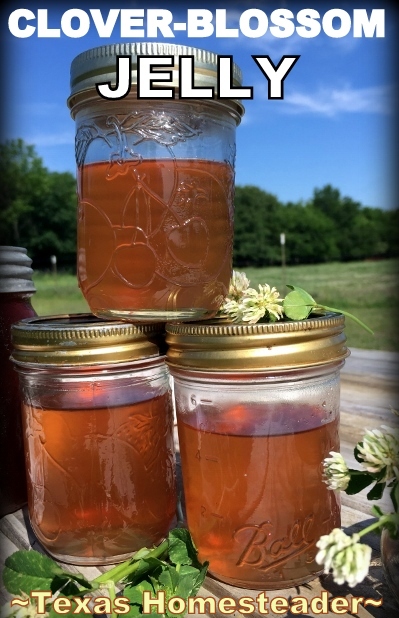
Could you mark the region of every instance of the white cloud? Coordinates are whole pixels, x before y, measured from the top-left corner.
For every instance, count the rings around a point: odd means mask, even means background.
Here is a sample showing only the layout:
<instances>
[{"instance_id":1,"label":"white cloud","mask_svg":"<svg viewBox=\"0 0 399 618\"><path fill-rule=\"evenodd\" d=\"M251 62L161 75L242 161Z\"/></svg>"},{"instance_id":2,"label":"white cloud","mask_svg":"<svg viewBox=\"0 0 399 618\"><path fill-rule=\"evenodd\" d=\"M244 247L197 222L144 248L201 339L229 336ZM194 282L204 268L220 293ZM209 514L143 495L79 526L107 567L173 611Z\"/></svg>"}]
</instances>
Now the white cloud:
<instances>
[{"instance_id":1,"label":"white cloud","mask_svg":"<svg viewBox=\"0 0 399 618\"><path fill-rule=\"evenodd\" d=\"M321 88L313 94L305 93L298 91L288 93L284 99L285 102L284 111L294 113L314 113L326 116L334 116L344 113L358 113L389 114L394 111L394 103L393 88L386 86L362 88L356 89L348 86L341 89L335 88Z\"/></svg>"}]
</instances>

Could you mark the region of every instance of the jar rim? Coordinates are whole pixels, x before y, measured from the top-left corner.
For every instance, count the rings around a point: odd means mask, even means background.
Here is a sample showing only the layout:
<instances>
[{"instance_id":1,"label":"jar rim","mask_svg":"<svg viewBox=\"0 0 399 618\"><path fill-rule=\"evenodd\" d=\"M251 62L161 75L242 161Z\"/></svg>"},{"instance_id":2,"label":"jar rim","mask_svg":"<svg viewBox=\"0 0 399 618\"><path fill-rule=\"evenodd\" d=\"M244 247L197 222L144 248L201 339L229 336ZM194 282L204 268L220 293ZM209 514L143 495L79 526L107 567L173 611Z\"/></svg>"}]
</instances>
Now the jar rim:
<instances>
[{"instance_id":1,"label":"jar rim","mask_svg":"<svg viewBox=\"0 0 399 618\"><path fill-rule=\"evenodd\" d=\"M164 323L155 323L135 324L119 320L105 320L89 313L65 314L27 318L13 324L11 328L11 338L13 349L11 359L19 364L73 367L78 366L118 364L149 357L160 357L164 330Z\"/></svg>"},{"instance_id":2,"label":"jar rim","mask_svg":"<svg viewBox=\"0 0 399 618\"><path fill-rule=\"evenodd\" d=\"M171 368L176 367L213 371L226 370L249 372L260 370L280 371L325 365L345 359L349 354L344 333L345 317L341 314L329 312L322 316L316 316L298 321L284 321L269 323L243 324L230 323L224 320L215 320L204 323L166 324L167 362Z\"/></svg>"},{"instance_id":3,"label":"jar rim","mask_svg":"<svg viewBox=\"0 0 399 618\"><path fill-rule=\"evenodd\" d=\"M70 69L70 95L67 101L68 106L71 110L81 99L82 95L89 96L94 93L96 98L100 98L96 90L96 84L100 82L115 84L116 78L116 56L131 56L131 83L133 88L137 83L137 56L174 56L174 66L169 66L162 69L172 72L172 79L168 85L179 89L179 56L192 56L194 60L194 87L213 87L216 93L218 86L218 54L208 50L190 46L170 43L154 42L130 42L128 43L117 43L100 46L89 49L76 56L72 61ZM242 86L242 72L238 65L232 62L232 84L233 88ZM230 101L239 117L243 116L244 108L239 99L219 101L225 105ZM210 99L217 104L219 99Z\"/></svg>"}]
</instances>

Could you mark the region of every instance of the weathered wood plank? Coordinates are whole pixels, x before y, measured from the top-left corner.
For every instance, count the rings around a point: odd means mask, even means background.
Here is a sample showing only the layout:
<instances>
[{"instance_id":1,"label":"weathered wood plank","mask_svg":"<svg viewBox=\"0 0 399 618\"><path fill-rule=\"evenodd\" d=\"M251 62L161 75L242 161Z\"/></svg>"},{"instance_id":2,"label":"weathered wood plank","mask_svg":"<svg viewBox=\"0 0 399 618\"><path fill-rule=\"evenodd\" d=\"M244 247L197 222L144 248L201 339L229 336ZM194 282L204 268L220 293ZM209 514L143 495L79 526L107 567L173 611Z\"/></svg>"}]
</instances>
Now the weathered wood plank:
<instances>
[{"instance_id":1,"label":"weathered wood plank","mask_svg":"<svg viewBox=\"0 0 399 618\"><path fill-rule=\"evenodd\" d=\"M0 521L1 534L0 539L3 543L2 562L14 551L30 547L45 553L37 541L23 525L27 514L22 511L5 517ZM239 588L222 583L208 576L197 596L212 597L217 601L223 597L230 597L238 603L240 598L246 596L255 600L260 591ZM319 596L322 590L330 591L331 583L331 577L322 577L302 586L274 591L268 591L267 597L271 599L277 596L289 599L301 595L310 601L314 597ZM343 504L342 509L342 524L349 534L359 530L369 521L370 517L357 509ZM112 567L79 567L63 564L63 568L72 572L82 572L89 580L101 573ZM375 594L374 583L382 578L382 571L377 581L374 573L373 579L361 586L362 593L353 595L374 598L379 598ZM379 555L379 543L377 535L368 540L373 549L377 563L377 567L381 572L381 567L378 563ZM351 591L346 587L340 587L329 594L332 596L347 596ZM371 614L363 608L357 615L361 618L370 618L374 616L382 618L383 614ZM12 597L2 588L0 595L4 603ZM225 614L218 612L206 615L222 618ZM252 615L258 618L263 614L255 611ZM269 616L282 616L269 611ZM310 611L307 615L312 617L317 615ZM322 614L333 617L334 613ZM341 615L349 617L349 613ZM237 611L235 615L242 615Z\"/></svg>"},{"instance_id":2,"label":"weathered wood plank","mask_svg":"<svg viewBox=\"0 0 399 618\"><path fill-rule=\"evenodd\" d=\"M399 353L395 352L372 350L366 350L355 348L350 349L351 354L346 360L345 364L342 370L342 374L344 378L351 375L358 376L362 382L365 376L371 376L375 380L382 382L397 381L399 364Z\"/></svg>"}]
</instances>

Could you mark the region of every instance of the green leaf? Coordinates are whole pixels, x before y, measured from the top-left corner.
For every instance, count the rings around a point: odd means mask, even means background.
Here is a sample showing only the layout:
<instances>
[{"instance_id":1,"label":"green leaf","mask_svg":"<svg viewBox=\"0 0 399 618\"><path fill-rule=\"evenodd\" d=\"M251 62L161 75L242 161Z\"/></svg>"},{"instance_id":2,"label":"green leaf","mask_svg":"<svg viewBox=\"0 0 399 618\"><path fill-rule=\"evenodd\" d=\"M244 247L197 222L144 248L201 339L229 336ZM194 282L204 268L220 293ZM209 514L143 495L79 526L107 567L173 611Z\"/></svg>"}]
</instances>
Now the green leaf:
<instances>
[{"instance_id":1,"label":"green leaf","mask_svg":"<svg viewBox=\"0 0 399 618\"><path fill-rule=\"evenodd\" d=\"M79 594L80 591L77 585L73 582L66 576L62 575L58 575L53 578L50 590L54 594L61 589L64 596L75 595Z\"/></svg>"},{"instance_id":2,"label":"green leaf","mask_svg":"<svg viewBox=\"0 0 399 618\"><path fill-rule=\"evenodd\" d=\"M176 570L174 566L165 564L161 572L158 577L159 583L166 589L170 591L172 595L174 595L179 579L179 575Z\"/></svg>"},{"instance_id":3,"label":"green leaf","mask_svg":"<svg viewBox=\"0 0 399 618\"><path fill-rule=\"evenodd\" d=\"M313 303L315 305L317 304L315 300L307 291L302 288L298 286L294 286L287 283L287 287L293 291L299 292L306 301L309 302Z\"/></svg>"},{"instance_id":4,"label":"green leaf","mask_svg":"<svg viewBox=\"0 0 399 618\"><path fill-rule=\"evenodd\" d=\"M130 611L126 614L122 614L127 618L137 618L142 615L142 606L137 604L131 604L130 609Z\"/></svg>"},{"instance_id":5,"label":"green leaf","mask_svg":"<svg viewBox=\"0 0 399 618\"><path fill-rule=\"evenodd\" d=\"M306 319L317 304L310 294L301 288L291 285L287 285L292 291L286 295L283 301L284 314L290 319L295 320L301 320Z\"/></svg>"},{"instance_id":6,"label":"green leaf","mask_svg":"<svg viewBox=\"0 0 399 618\"><path fill-rule=\"evenodd\" d=\"M387 522L385 525L385 527L388 531L391 537L391 538L395 539L399 538L399 530L397 526L392 522Z\"/></svg>"},{"instance_id":7,"label":"green leaf","mask_svg":"<svg viewBox=\"0 0 399 618\"><path fill-rule=\"evenodd\" d=\"M24 592L29 595L32 590L51 590L52 584L54 578L65 574L63 570L50 558L34 550L19 550L6 559L3 574L3 581L7 591L13 594L20 594Z\"/></svg>"},{"instance_id":8,"label":"green leaf","mask_svg":"<svg viewBox=\"0 0 399 618\"><path fill-rule=\"evenodd\" d=\"M350 469L349 471L350 475L350 480L346 489L345 493L349 495L357 494L372 483L375 481L368 473Z\"/></svg>"},{"instance_id":9,"label":"green leaf","mask_svg":"<svg viewBox=\"0 0 399 618\"><path fill-rule=\"evenodd\" d=\"M390 496L394 507L394 511L397 513L399 509L399 482L397 481L395 482L394 482L393 486L390 492Z\"/></svg>"},{"instance_id":10,"label":"green leaf","mask_svg":"<svg viewBox=\"0 0 399 618\"><path fill-rule=\"evenodd\" d=\"M194 596L198 591L201 587L203 583L206 576L209 565L209 562L204 562L201 566L200 570L193 583L192 595Z\"/></svg>"},{"instance_id":11,"label":"green leaf","mask_svg":"<svg viewBox=\"0 0 399 618\"><path fill-rule=\"evenodd\" d=\"M153 597L154 595L154 589L151 583L147 580L143 580L134 586L129 585L125 586L123 592L123 596L127 597L130 603L136 604L138 605L142 605L142 596L144 591L149 591Z\"/></svg>"},{"instance_id":12,"label":"green leaf","mask_svg":"<svg viewBox=\"0 0 399 618\"><path fill-rule=\"evenodd\" d=\"M358 318L352 314L344 310L331 307L316 302L310 294L301 288L296 286L288 285L286 286L292 290L283 301L283 307L285 315L290 319L295 320L301 320L306 319L313 310L316 312L324 312L329 311L342 314L352 319L371 334L374 335L373 331L364 323Z\"/></svg>"},{"instance_id":13,"label":"green leaf","mask_svg":"<svg viewBox=\"0 0 399 618\"><path fill-rule=\"evenodd\" d=\"M151 581L145 579L133 586L129 584L125 586L124 590L122 591L122 595L128 599L131 606L130 610L127 614L123 614L128 618L135 618L142 615L142 599L144 591L150 591L151 597L155 597L159 590L162 589L158 584L157 578L153 579L156 583L155 588Z\"/></svg>"},{"instance_id":14,"label":"green leaf","mask_svg":"<svg viewBox=\"0 0 399 618\"><path fill-rule=\"evenodd\" d=\"M183 576L187 575L191 575L194 577L198 574L199 570L197 567L194 567L190 565L182 565L179 570L179 575Z\"/></svg>"},{"instance_id":15,"label":"green leaf","mask_svg":"<svg viewBox=\"0 0 399 618\"><path fill-rule=\"evenodd\" d=\"M371 510L374 516L378 518L378 519L385 515L384 514L382 510L378 505L374 505Z\"/></svg>"},{"instance_id":16,"label":"green leaf","mask_svg":"<svg viewBox=\"0 0 399 618\"><path fill-rule=\"evenodd\" d=\"M62 589L62 593L66 596L74 595L77 596L81 596L87 592L87 590L91 590L93 586L82 574L78 573L71 573L63 571L62 575L58 575L53 578L51 587L51 591L54 593ZM84 590L80 589L77 584L79 584ZM70 592L66 590L72 590Z\"/></svg>"},{"instance_id":17,"label":"green leaf","mask_svg":"<svg viewBox=\"0 0 399 618\"><path fill-rule=\"evenodd\" d=\"M170 532L167 540L151 550L143 548L137 552L133 558L115 567L108 572L113 574L112 581L117 582L126 581L123 593L129 600L130 608L127 618L135 618L142 615L142 596L144 591L149 591L154 596L161 590L165 591L166 600L175 595L187 599L199 590L207 572L208 563L202 564L198 561L196 548L188 530L180 527ZM90 582L80 573L75 574L64 571L55 561L33 550L29 551L22 550L15 553L6 560L3 576L5 586L11 594L29 593L33 590L50 590L54 593L61 591L62 596L81 596L105 581L105 574ZM71 612L64 614L67 618L74 616L73 610L76 605L73 601ZM51 609L49 618L57 618L55 612ZM169 618L175 616L175 612L168 612ZM153 615L160 615L153 611Z\"/></svg>"},{"instance_id":18,"label":"green leaf","mask_svg":"<svg viewBox=\"0 0 399 618\"><path fill-rule=\"evenodd\" d=\"M165 603L166 605L169 599L173 595L171 590L163 586L158 582L157 578L150 576L149 578L154 588L154 595L157 596L160 591L161 591L165 592ZM151 613L158 616L170 616L170 618L172 618L171 614L166 610L166 614L161 614L157 612L155 607L153 607Z\"/></svg>"},{"instance_id":19,"label":"green leaf","mask_svg":"<svg viewBox=\"0 0 399 618\"><path fill-rule=\"evenodd\" d=\"M139 561L136 571L127 576L126 581L129 585L134 586L136 585L145 578L152 574L156 573L158 577L161 572L165 563L157 558L149 557L150 558L143 559Z\"/></svg>"},{"instance_id":20,"label":"green leaf","mask_svg":"<svg viewBox=\"0 0 399 618\"><path fill-rule=\"evenodd\" d=\"M367 497L370 500L380 500L382 497L386 484L387 483L376 483L372 489L368 492Z\"/></svg>"},{"instance_id":21,"label":"green leaf","mask_svg":"<svg viewBox=\"0 0 399 618\"><path fill-rule=\"evenodd\" d=\"M161 590L165 592L166 603L172 596L178 596L187 600L189 596L194 596L200 588L204 580L208 566L208 562L202 565L198 560L196 547L188 530L180 527L170 531L168 538L168 555L162 560L151 556L143 557L137 564L136 571L128 576L128 582L125 587L124 593L132 604L132 610L127 614L128 618L134 618L138 615L137 610L142 602L142 594L144 590L149 590L153 596ZM169 618L174 618L175 612L165 612Z\"/></svg>"},{"instance_id":22,"label":"green leaf","mask_svg":"<svg viewBox=\"0 0 399 618\"><path fill-rule=\"evenodd\" d=\"M64 595L74 594L78 594L80 591L76 583L87 589L91 589L92 585L88 582L84 576L79 573L74 574L65 571L52 559L34 550L19 550L6 559L3 574L4 585L9 592L13 594L19 594L23 592L28 594L33 590L51 590L52 594L62 589Z\"/></svg>"},{"instance_id":23,"label":"green leaf","mask_svg":"<svg viewBox=\"0 0 399 618\"><path fill-rule=\"evenodd\" d=\"M192 573L180 576L179 579L178 584L175 591L175 595L183 598L187 601L189 596L194 596L195 583L200 572L198 569L195 569L196 573Z\"/></svg>"},{"instance_id":24,"label":"green leaf","mask_svg":"<svg viewBox=\"0 0 399 618\"><path fill-rule=\"evenodd\" d=\"M194 544L191 536L188 530L184 528L178 528L171 530L168 537L169 555L171 562L177 565L198 565L197 550Z\"/></svg>"}]
</instances>

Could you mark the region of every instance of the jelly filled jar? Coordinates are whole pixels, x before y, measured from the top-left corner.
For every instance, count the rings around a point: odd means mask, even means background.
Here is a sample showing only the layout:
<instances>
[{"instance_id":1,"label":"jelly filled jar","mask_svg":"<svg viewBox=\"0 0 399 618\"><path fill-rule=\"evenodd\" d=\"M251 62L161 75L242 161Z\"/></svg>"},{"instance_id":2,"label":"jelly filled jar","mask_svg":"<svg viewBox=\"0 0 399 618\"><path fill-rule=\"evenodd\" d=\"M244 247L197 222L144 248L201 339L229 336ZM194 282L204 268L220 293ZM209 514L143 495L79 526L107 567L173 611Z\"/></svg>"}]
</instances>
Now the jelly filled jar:
<instances>
[{"instance_id":1,"label":"jelly filled jar","mask_svg":"<svg viewBox=\"0 0 399 618\"><path fill-rule=\"evenodd\" d=\"M106 564L121 561L143 546L149 547L161 541L175 521L176 505L175 463L173 437L173 413L168 369L157 345L157 339L162 340L161 326L156 324L136 326L122 322L106 322L89 314L21 320L12 327L13 357L20 378L26 459L29 516L34 533L47 551L57 559L68 563L85 565Z\"/></svg>"},{"instance_id":2,"label":"jelly filled jar","mask_svg":"<svg viewBox=\"0 0 399 618\"><path fill-rule=\"evenodd\" d=\"M35 292L35 287L32 280L33 272L31 266L32 260L28 257L26 248L11 246L0 246L0 404L0 517L15 511L26 504L27 498L23 441L19 394L18 377L10 360L11 348L11 325L15 322L24 318L33 317L36 313L31 304L31 297Z\"/></svg>"},{"instance_id":3,"label":"jelly filled jar","mask_svg":"<svg viewBox=\"0 0 399 618\"><path fill-rule=\"evenodd\" d=\"M294 586L313 579L323 570L315 561L317 539L340 525L340 497L328 488L323 479L323 461L331 451L339 451L339 373L347 353L343 315L332 314L302 321L247 325L221 324L167 324L167 359L174 383L187 522L202 561L209 561L209 572L220 580L241 587L259 589L279 589Z\"/></svg>"},{"instance_id":4,"label":"jelly filled jar","mask_svg":"<svg viewBox=\"0 0 399 618\"><path fill-rule=\"evenodd\" d=\"M75 122L78 204L78 274L79 284L92 312L99 316L137 321L184 321L205 319L215 315L227 292L232 268L233 206L236 127L244 110L238 99L222 99L180 98L179 57L192 56L194 88L218 90L218 58L216 54L191 47L153 43L126 43L95 48L82 53L73 60L71 67L71 91L68 104ZM117 99L102 98L96 89L96 84L115 84L118 55L129 56L131 63L131 87L128 95ZM144 56L168 57L172 65L152 66L151 87L158 90L158 98L137 98L138 59ZM232 93L241 86L241 71L233 63L231 81ZM174 88L175 98L167 98L159 88Z\"/></svg>"}]
</instances>

